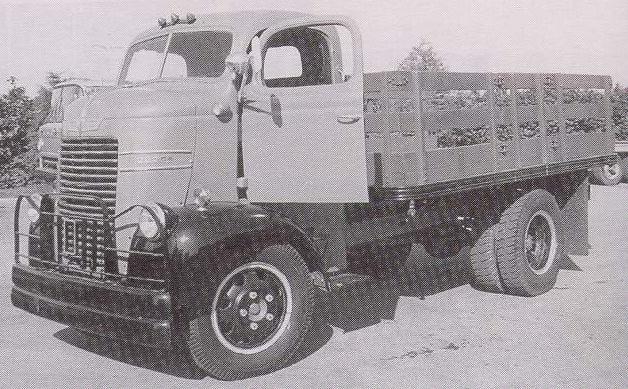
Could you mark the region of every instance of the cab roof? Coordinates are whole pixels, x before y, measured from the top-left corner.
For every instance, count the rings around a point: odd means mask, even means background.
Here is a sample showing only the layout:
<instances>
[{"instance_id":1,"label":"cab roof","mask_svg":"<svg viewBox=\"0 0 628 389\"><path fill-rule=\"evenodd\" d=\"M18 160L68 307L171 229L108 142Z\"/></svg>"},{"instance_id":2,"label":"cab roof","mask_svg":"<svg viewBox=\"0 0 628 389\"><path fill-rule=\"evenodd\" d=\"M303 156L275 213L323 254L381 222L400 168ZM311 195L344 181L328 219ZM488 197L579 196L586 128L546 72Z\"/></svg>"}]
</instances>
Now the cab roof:
<instances>
[{"instance_id":1,"label":"cab roof","mask_svg":"<svg viewBox=\"0 0 628 389\"><path fill-rule=\"evenodd\" d=\"M77 85L83 88L86 87L100 87L115 86L114 82L110 80L99 80L84 78L68 78L54 85L53 89L61 88L65 86L72 85Z\"/></svg>"},{"instance_id":2,"label":"cab roof","mask_svg":"<svg viewBox=\"0 0 628 389\"><path fill-rule=\"evenodd\" d=\"M192 31L213 28L225 28L231 31L236 35L240 36L242 35L251 36L268 27L284 20L301 17L310 16L310 14L290 11L270 10L252 10L248 11L229 12L195 15L196 20L193 24L188 24L184 22L162 28L157 25L157 18L155 18L155 26L143 32L134 38L131 44L156 36L163 35L164 33L184 31Z\"/></svg>"}]
</instances>

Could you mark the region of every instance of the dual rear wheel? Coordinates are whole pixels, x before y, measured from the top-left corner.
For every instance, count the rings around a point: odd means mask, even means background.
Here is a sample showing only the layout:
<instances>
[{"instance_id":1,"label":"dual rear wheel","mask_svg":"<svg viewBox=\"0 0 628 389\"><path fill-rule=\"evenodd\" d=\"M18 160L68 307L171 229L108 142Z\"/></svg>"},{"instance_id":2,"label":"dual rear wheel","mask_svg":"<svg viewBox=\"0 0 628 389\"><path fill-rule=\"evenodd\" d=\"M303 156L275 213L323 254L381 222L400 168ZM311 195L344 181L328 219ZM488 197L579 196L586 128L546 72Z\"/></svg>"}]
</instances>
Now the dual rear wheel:
<instances>
[{"instance_id":1,"label":"dual rear wheel","mask_svg":"<svg viewBox=\"0 0 628 389\"><path fill-rule=\"evenodd\" d=\"M544 190L538 189L527 193L518 199L503 212L498 222L486 229L471 249L471 266L472 284L476 289L498 293L504 293L521 296L535 296L546 292L554 286L560 266L560 262L564 249L564 227L561 213L553 195Z\"/></svg>"}]
</instances>

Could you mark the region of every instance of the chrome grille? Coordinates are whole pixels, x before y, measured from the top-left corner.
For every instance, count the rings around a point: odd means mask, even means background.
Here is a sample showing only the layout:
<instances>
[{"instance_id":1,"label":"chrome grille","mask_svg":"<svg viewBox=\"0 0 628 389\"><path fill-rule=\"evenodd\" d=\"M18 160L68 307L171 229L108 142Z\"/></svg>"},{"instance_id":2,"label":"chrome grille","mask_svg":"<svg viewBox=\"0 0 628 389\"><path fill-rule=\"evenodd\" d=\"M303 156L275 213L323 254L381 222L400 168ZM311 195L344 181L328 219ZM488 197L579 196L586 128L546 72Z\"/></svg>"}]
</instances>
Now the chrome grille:
<instances>
[{"instance_id":1,"label":"chrome grille","mask_svg":"<svg viewBox=\"0 0 628 389\"><path fill-rule=\"evenodd\" d=\"M58 156L53 155L49 154L42 154L40 157L40 168L43 170L56 173L57 169L58 160Z\"/></svg>"},{"instance_id":2,"label":"chrome grille","mask_svg":"<svg viewBox=\"0 0 628 389\"><path fill-rule=\"evenodd\" d=\"M110 138L63 138L61 144L59 166L59 195L58 207L64 221L72 224L72 228L62 228L62 254L66 261L81 268L99 271L104 271L107 254L105 248L111 239L107 219L115 215L116 190L118 163L118 141Z\"/></svg>"}]
</instances>

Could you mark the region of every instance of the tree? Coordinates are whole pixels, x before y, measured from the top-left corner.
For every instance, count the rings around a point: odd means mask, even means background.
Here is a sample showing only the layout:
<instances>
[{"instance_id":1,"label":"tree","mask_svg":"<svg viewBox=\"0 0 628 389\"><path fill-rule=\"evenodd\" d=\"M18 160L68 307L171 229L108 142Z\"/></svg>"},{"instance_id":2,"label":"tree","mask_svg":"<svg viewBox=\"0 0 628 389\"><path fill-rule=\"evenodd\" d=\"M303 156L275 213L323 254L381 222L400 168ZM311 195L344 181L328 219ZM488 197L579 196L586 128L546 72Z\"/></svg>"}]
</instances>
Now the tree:
<instances>
[{"instance_id":1,"label":"tree","mask_svg":"<svg viewBox=\"0 0 628 389\"><path fill-rule=\"evenodd\" d=\"M11 86L9 91L0 97L0 164L5 165L10 161L18 154L22 152L28 143L27 135L32 123L33 115L33 101L26 95L23 87L17 86L17 80L13 75L7 80Z\"/></svg>"},{"instance_id":2,"label":"tree","mask_svg":"<svg viewBox=\"0 0 628 389\"><path fill-rule=\"evenodd\" d=\"M38 95L34 98L35 114L35 121L38 127L41 125L48 114L51 105L52 91L53 87L64 81L59 72L49 71L46 76L46 84L39 86Z\"/></svg>"},{"instance_id":3,"label":"tree","mask_svg":"<svg viewBox=\"0 0 628 389\"><path fill-rule=\"evenodd\" d=\"M430 72L439 71L447 71L442 61L429 42L422 39L418 46L414 46L406 58L402 60L397 70L408 71L426 71Z\"/></svg>"}]
</instances>

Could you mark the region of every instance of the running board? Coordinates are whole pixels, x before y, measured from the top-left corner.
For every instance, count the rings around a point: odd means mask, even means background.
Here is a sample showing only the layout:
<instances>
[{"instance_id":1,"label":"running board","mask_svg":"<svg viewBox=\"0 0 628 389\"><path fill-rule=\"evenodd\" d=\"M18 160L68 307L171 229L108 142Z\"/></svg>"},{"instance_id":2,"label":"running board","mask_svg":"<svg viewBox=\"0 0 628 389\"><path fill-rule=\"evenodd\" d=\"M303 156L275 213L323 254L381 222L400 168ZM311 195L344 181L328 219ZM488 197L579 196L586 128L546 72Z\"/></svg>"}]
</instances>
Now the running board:
<instances>
[{"instance_id":1,"label":"running board","mask_svg":"<svg viewBox=\"0 0 628 389\"><path fill-rule=\"evenodd\" d=\"M352 273L342 273L327 277L327 290L331 292L337 290L355 285L362 282L366 282L373 279L371 276Z\"/></svg>"}]
</instances>

